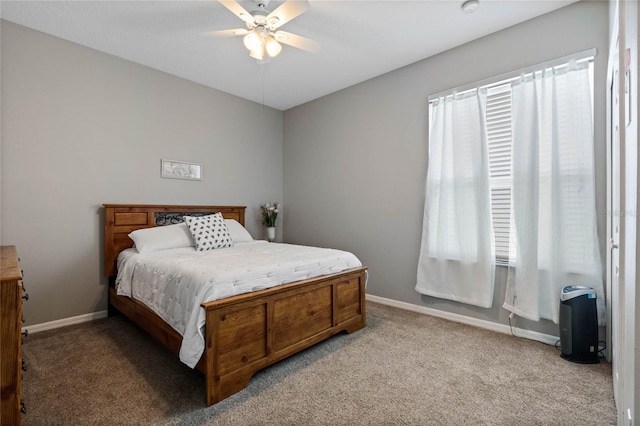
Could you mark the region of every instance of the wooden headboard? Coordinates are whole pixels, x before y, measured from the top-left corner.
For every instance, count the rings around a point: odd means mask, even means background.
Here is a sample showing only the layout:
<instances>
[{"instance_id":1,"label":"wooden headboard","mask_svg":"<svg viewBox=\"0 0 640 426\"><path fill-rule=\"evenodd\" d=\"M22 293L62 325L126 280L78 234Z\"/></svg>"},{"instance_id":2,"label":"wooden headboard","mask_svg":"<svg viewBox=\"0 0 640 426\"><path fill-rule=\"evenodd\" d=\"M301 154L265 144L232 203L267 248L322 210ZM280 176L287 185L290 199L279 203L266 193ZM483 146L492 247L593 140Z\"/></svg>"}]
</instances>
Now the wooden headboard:
<instances>
[{"instance_id":1,"label":"wooden headboard","mask_svg":"<svg viewBox=\"0 0 640 426\"><path fill-rule=\"evenodd\" d=\"M107 277L115 276L116 272L116 261L119 253L123 250L133 246L133 241L128 237L129 233L137 229L174 224L181 222L184 215L200 215L221 212L226 219L234 219L244 226L245 222L245 206L205 206L171 205L121 204L104 204L104 235L105 241L104 272Z\"/></svg>"}]
</instances>

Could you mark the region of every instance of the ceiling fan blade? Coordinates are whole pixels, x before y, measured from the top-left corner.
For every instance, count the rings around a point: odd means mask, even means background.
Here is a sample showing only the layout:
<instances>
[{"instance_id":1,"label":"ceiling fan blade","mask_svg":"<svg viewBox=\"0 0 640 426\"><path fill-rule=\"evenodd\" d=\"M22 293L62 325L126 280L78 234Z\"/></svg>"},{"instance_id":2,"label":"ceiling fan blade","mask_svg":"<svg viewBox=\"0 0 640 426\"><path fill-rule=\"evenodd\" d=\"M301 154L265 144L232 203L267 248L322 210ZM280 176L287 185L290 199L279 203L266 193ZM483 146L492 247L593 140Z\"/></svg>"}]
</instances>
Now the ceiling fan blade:
<instances>
[{"instance_id":1,"label":"ceiling fan blade","mask_svg":"<svg viewBox=\"0 0 640 426\"><path fill-rule=\"evenodd\" d=\"M274 37L278 42L307 51L314 53L320 51L321 44L315 41L298 35L283 31L278 31L274 33Z\"/></svg>"},{"instance_id":2,"label":"ceiling fan blade","mask_svg":"<svg viewBox=\"0 0 640 426\"><path fill-rule=\"evenodd\" d=\"M276 28L295 18L303 13L309 9L310 7L308 0L286 0L282 5L277 8L267 16L267 22L272 22L272 18L276 17L278 22L273 25Z\"/></svg>"},{"instance_id":3,"label":"ceiling fan blade","mask_svg":"<svg viewBox=\"0 0 640 426\"><path fill-rule=\"evenodd\" d=\"M238 3L234 0L218 0L219 2L233 13L242 20L248 23L253 23L254 19L252 15L248 12Z\"/></svg>"},{"instance_id":4,"label":"ceiling fan blade","mask_svg":"<svg viewBox=\"0 0 640 426\"><path fill-rule=\"evenodd\" d=\"M237 28L239 29L234 29L222 30L206 32L201 33L201 35L205 36L224 37L228 37L245 35L249 33L249 30L244 28Z\"/></svg>"}]
</instances>

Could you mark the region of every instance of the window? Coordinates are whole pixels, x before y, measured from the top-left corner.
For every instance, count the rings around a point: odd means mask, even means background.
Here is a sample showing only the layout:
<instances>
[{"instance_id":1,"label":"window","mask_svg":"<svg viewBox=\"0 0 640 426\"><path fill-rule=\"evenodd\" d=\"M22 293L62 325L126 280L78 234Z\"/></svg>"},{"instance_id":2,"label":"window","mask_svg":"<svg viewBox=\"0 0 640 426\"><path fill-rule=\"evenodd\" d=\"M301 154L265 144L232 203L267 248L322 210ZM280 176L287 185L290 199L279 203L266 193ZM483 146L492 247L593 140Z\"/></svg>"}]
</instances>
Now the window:
<instances>
[{"instance_id":1,"label":"window","mask_svg":"<svg viewBox=\"0 0 640 426\"><path fill-rule=\"evenodd\" d=\"M544 318L559 322L558 306L561 289L570 283L591 287L596 290L600 324L604 324L604 292L597 226L593 117L593 49L486 81L431 96L432 117L422 242L418 268L416 290L421 293L485 307L492 305L495 264L508 264L503 307L518 316L535 321ZM476 256L450 256L453 247L457 254L472 253Z\"/></svg>"},{"instance_id":2,"label":"window","mask_svg":"<svg viewBox=\"0 0 640 426\"><path fill-rule=\"evenodd\" d=\"M494 234L496 263L507 265L510 256L515 259L515 247L510 247L510 237L513 231L511 212L512 165L511 161L512 139L512 104L511 79L502 79L499 81L477 86L487 89L486 120L490 181L492 222ZM583 59L590 62L589 69L592 97L591 102L593 108L593 57ZM577 228L574 233L578 239L583 234ZM539 67L539 69L531 71L531 73L541 73L545 67ZM549 166L541 165L542 174ZM569 66L567 63L555 67ZM429 111L431 115L432 100Z\"/></svg>"}]
</instances>

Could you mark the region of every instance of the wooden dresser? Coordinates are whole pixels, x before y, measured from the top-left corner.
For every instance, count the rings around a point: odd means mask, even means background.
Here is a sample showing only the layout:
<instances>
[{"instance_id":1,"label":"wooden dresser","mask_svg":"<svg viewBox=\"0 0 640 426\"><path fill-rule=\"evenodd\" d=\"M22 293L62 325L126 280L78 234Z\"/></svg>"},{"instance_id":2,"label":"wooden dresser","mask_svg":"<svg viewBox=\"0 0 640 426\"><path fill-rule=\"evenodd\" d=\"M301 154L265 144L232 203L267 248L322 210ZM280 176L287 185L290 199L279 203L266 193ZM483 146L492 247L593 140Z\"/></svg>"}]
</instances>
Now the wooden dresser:
<instances>
[{"instance_id":1,"label":"wooden dresser","mask_svg":"<svg viewBox=\"0 0 640 426\"><path fill-rule=\"evenodd\" d=\"M21 375L23 367L21 356L21 346L22 342L21 328L23 288L22 283L22 275L15 246L0 246L1 263L0 270L0 351L1 355L0 362L0 425L19 425L21 420L22 403L21 398Z\"/></svg>"}]
</instances>

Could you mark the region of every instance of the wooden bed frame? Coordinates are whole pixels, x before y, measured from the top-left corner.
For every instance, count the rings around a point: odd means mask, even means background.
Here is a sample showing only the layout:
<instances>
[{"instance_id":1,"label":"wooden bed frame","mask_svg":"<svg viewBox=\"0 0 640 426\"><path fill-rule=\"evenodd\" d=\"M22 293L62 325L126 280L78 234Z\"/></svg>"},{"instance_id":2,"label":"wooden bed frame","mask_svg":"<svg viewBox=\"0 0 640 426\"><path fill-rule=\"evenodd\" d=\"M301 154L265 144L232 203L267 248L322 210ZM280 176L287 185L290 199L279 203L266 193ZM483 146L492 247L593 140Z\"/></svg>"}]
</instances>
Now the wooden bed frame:
<instances>
[{"instance_id":1,"label":"wooden bed frame","mask_svg":"<svg viewBox=\"0 0 640 426\"><path fill-rule=\"evenodd\" d=\"M359 267L341 273L309 279L202 304L206 311L205 350L196 368L203 372L206 378L206 405L210 406L245 388L255 372L343 331L351 333L366 326L365 299L365 267ZM134 230L180 222L183 214L191 215L221 212L225 218L234 219L244 226L245 206L209 206L104 204L105 274L109 279L109 305L123 314L177 354L183 337L142 303L127 297L117 295L114 287L117 255L123 250L134 245L128 234Z\"/></svg>"}]
</instances>

